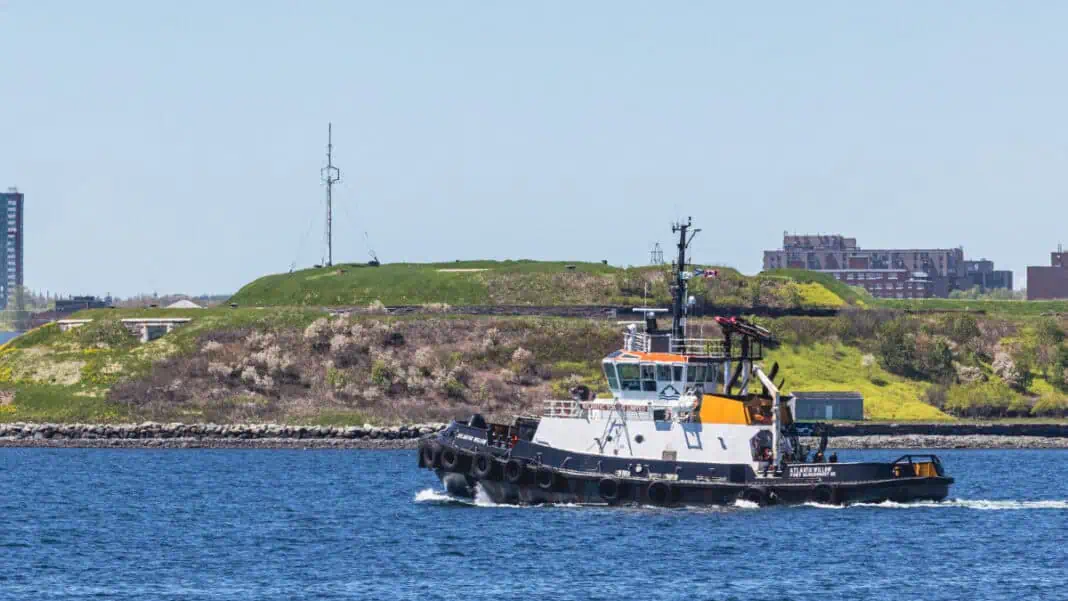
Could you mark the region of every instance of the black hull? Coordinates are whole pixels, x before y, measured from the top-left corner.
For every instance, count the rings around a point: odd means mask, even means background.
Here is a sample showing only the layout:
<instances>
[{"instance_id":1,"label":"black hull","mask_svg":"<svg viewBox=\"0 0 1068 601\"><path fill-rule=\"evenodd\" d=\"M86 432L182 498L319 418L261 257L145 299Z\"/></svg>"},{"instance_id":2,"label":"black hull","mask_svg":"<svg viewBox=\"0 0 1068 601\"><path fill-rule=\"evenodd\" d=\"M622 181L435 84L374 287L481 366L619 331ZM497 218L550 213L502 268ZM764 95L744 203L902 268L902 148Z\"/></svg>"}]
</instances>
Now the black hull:
<instances>
[{"instance_id":1,"label":"black hull","mask_svg":"<svg viewBox=\"0 0 1068 601\"><path fill-rule=\"evenodd\" d=\"M938 467L938 475L915 476L900 468L911 463L813 464L795 465L779 476L761 477L746 466L661 462L568 453L524 442L508 447L481 444L472 428L460 427L424 441L420 449L419 465L434 470L451 495L472 498L479 487L493 502L503 504L590 504L680 506L731 505L741 500L759 505L818 503L840 505L859 503L938 501L947 498L953 479L944 475L936 458L932 459ZM639 474L630 471L639 462L642 467ZM715 479L703 475L710 473L724 475Z\"/></svg>"},{"instance_id":2,"label":"black hull","mask_svg":"<svg viewBox=\"0 0 1068 601\"><path fill-rule=\"evenodd\" d=\"M940 501L948 496L951 478L903 478L887 481L855 483L830 483L826 484L779 482L742 485L636 480L621 482L618 493L611 499L600 495L600 479L556 477L557 481L548 490L534 483L513 484L502 480L480 480L468 475L437 471L449 493L455 496L473 498L478 486L494 504L579 504L689 506L727 506L742 501L760 505L798 505L808 503L843 505L862 503ZM656 481L667 487L665 494L650 493L649 486Z\"/></svg>"}]
</instances>

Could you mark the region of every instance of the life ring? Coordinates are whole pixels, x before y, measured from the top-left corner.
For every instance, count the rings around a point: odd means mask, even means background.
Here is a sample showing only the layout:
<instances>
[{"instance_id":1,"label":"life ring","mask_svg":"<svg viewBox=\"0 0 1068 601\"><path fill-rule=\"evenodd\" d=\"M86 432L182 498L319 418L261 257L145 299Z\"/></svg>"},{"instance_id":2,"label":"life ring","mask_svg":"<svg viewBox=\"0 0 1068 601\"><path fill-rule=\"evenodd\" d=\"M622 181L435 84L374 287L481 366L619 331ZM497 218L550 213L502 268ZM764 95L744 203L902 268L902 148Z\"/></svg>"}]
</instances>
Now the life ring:
<instances>
[{"instance_id":1,"label":"life ring","mask_svg":"<svg viewBox=\"0 0 1068 601\"><path fill-rule=\"evenodd\" d=\"M834 504L834 490L828 485L822 484L817 486L813 490L813 498L816 503L825 504Z\"/></svg>"},{"instance_id":2,"label":"life ring","mask_svg":"<svg viewBox=\"0 0 1068 601\"><path fill-rule=\"evenodd\" d=\"M660 506L666 505L673 498L671 487L668 483L661 481L656 481L649 484L646 490L646 497L652 504Z\"/></svg>"},{"instance_id":3,"label":"life ring","mask_svg":"<svg viewBox=\"0 0 1068 601\"><path fill-rule=\"evenodd\" d=\"M541 466L536 473L536 482L539 488L546 490L552 490L556 482L556 475L554 470L547 466Z\"/></svg>"},{"instance_id":4,"label":"life ring","mask_svg":"<svg viewBox=\"0 0 1068 601\"><path fill-rule=\"evenodd\" d=\"M598 493L601 498L610 503L618 501L621 490L621 484L616 478L602 478L598 484Z\"/></svg>"},{"instance_id":5,"label":"life ring","mask_svg":"<svg viewBox=\"0 0 1068 601\"><path fill-rule=\"evenodd\" d=\"M512 484L521 484L526 470L524 462L514 458L508 460L504 467L504 476L505 480Z\"/></svg>"},{"instance_id":6,"label":"life ring","mask_svg":"<svg viewBox=\"0 0 1068 601\"><path fill-rule=\"evenodd\" d=\"M423 446L421 452L421 461L424 467L431 469L438 467L441 453L441 446L436 443L432 442Z\"/></svg>"},{"instance_id":7,"label":"life ring","mask_svg":"<svg viewBox=\"0 0 1068 601\"><path fill-rule=\"evenodd\" d=\"M472 459L471 474L476 478L480 480L495 480L498 473L498 468L497 461L491 455L484 453L479 453Z\"/></svg>"},{"instance_id":8,"label":"life ring","mask_svg":"<svg viewBox=\"0 0 1068 601\"><path fill-rule=\"evenodd\" d=\"M465 472L469 466L470 456L458 449L451 447L447 447L442 450L440 460L442 468L451 472Z\"/></svg>"}]
</instances>

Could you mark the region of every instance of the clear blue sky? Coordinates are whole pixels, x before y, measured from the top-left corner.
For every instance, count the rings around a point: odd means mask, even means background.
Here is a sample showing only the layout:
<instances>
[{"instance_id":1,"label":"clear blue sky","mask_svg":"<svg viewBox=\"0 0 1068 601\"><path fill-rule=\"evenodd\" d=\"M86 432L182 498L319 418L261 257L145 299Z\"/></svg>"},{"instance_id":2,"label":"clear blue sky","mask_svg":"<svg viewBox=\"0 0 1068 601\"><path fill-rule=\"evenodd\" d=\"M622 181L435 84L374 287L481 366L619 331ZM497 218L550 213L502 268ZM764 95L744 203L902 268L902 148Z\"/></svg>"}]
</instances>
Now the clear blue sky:
<instances>
[{"instance_id":1,"label":"clear blue sky","mask_svg":"<svg viewBox=\"0 0 1068 601\"><path fill-rule=\"evenodd\" d=\"M852 234L864 247L964 247L967 256L991 258L1023 280L1025 264L1046 264L1057 242L1066 242L1068 62L1068 2L948 2L472 2L0 0L0 186L17 185L27 195L26 282L31 288L76 293L227 292L260 275L312 264L322 256L322 167L327 121L334 121L336 161L345 178L336 191L335 261L366 260L365 231L384 262L472 258L607 259L614 264L642 264L675 215L691 214L704 230L695 243L696 259L758 271L763 249L778 247L783 231Z\"/></svg>"}]
</instances>

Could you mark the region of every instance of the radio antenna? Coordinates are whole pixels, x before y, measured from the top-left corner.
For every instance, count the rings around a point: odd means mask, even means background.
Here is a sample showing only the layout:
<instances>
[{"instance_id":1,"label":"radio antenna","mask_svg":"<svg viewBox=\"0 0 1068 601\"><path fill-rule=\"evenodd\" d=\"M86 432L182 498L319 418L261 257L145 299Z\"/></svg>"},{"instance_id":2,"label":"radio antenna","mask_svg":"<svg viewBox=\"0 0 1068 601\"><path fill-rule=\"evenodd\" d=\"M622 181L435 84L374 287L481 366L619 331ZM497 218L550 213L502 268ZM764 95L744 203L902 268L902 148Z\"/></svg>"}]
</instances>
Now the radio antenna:
<instances>
[{"instance_id":1,"label":"radio antenna","mask_svg":"<svg viewBox=\"0 0 1068 601\"><path fill-rule=\"evenodd\" d=\"M328 123L327 165L321 169L322 182L326 184L326 215L325 234L327 250L327 256L324 265L328 267L332 265L332 185L341 181L340 173L339 169L332 164L332 123Z\"/></svg>"}]
</instances>

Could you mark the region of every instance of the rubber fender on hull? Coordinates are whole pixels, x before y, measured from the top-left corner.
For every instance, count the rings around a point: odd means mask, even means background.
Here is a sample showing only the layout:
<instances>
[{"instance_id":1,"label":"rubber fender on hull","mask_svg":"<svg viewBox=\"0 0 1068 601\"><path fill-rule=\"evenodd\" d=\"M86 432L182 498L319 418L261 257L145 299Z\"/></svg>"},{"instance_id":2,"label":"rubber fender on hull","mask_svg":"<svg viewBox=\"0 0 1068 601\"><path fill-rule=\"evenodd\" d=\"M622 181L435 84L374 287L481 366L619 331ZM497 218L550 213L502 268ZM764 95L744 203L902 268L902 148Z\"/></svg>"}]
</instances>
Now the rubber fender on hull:
<instances>
[{"instance_id":1,"label":"rubber fender on hull","mask_svg":"<svg viewBox=\"0 0 1068 601\"><path fill-rule=\"evenodd\" d=\"M543 466L538 469L536 476L536 482L539 488L543 490L552 490L556 482L556 477L555 473L551 468Z\"/></svg>"},{"instance_id":2,"label":"rubber fender on hull","mask_svg":"<svg viewBox=\"0 0 1068 601\"><path fill-rule=\"evenodd\" d=\"M479 453L472 459L471 470L471 474L476 478L480 480L495 480L499 478L500 467L497 461L491 455L484 453Z\"/></svg>"},{"instance_id":3,"label":"rubber fender on hull","mask_svg":"<svg viewBox=\"0 0 1068 601\"><path fill-rule=\"evenodd\" d=\"M466 472L470 461L470 456L462 451L451 447L447 447L442 450L440 458L441 467L447 471L454 472Z\"/></svg>"},{"instance_id":4,"label":"rubber fender on hull","mask_svg":"<svg viewBox=\"0 0 1068 601\"><path fill-rule=\"evenodd\" d=\"M833 504L835 495L831 486L824 484L822 484L815 487L813 491L813 500L818 503L823 504Z\"/></svg>"},{"instance_id":5,"label":"rubber fender on hull","mask_svg":"<svg viewBox=\"0 0 1068 601\"><path fill-rule=\"evenodd\" d=\"M512 484L519 484L523 481L526 470L523 462L514 458L507 461L504 467L504 474L505 480Z\"/></svg>"},{"instance_id":6,"label":"rubber fender on hull","mask_svg":"<svg viewBox=\"0 0 1068 601\"><path fill-rule=\"evenodd\" d=\"M421 462L424 467L431 469L438 468L442 449L439 443L431 442L422 446L421 453Z\"/></svg>"},{"instance_id":7,"label":"rubber fender on hull","mask_svg":"<svg viewBox=\"0 0 1068 601\"><path fill-rule=\"evenodd\" d=\"M768 498L766 493L763 489L757 488L747 488L740 493L739 498L745 501L753 503L759 506L765 506L768 502Z\"/></svg>"},{"instance_id":8,"label":"rubber fender on hull","mask_svg":"<svg viewBox=\"0 0 1068 601\"><path fill-rule=\"evenodd\" d=\"M677 495L672 486L666 482L661 481L657 481L649 484L646 490L646 497L653 505L666 505L676 499Z\"/></svg>"},{"instance_id":9,"label":"rubber fender on hull","mask_svg":"<svg viewBox=\"0 0 1068 601\"><path fill-rule=\"evenodd\" d=\"M619 481L614 478L602 478L598 484L598 493L601 498L610 503L618 501L621 490L621 485Z\"/></svg>"}]
</instances>

